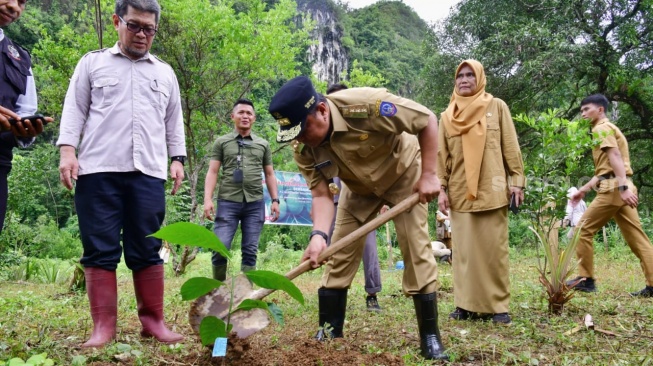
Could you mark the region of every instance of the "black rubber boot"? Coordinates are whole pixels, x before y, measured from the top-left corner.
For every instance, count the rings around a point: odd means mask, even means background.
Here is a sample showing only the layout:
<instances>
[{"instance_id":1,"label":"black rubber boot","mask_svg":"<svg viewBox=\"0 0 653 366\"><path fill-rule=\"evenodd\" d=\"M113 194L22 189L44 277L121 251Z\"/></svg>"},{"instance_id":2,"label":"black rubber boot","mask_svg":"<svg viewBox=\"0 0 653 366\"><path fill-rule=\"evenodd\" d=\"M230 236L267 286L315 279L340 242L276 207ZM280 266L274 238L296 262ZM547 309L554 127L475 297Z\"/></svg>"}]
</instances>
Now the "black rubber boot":
<instances>
[{"instance_id":1,"label":"black rubber boot","mask_svg":"<svg viewBox=\"0 0 653 366\"><path fill-rule=\"evenodd\" d=\"M226 263L225 265L213 265L212 270L213 268L213 278L220 281L224 282L226 279L227 267Z\"/></svg>"},{"instance_id":2,"label":"black rubber boot","mask_svg":"<svg viewBox=\"0 0 653 366\"><path fill-rule=\"evenodd\" d=\"M319 310L319 329L315 337L318 341L323 341L332 338L343 338L343 328L346 310L347 298L348 289L331 289L321 288L318 290Z\"/></svg>"},{"instance_id":3,"label":"black rubber boot","mask_svg":"<svg viewBox=\"0 0 653 366\"><path fill-rule=\"evenodd\" d=\"M417 317L420 339L421 353L423 357L427 359L447 360L450 358L445 353L445 349L442 343L438 325L438 319L437 300L435 292L427 294L422 294L414 295L413 298Z\"/></svg>"}]
</instances>

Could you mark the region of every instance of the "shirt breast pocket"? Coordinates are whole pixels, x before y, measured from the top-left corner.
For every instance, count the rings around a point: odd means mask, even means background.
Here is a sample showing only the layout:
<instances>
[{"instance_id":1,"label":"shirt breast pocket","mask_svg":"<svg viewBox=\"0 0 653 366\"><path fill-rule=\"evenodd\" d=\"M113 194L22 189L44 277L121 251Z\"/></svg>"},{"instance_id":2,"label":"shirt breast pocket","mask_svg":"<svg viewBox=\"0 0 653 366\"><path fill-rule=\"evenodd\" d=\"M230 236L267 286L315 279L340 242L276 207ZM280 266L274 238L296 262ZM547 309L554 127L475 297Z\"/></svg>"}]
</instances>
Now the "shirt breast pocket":
<instances>
[{"instance_id":1,"label":"shirt breast pocket","mask_svg":"<svg viewBox=\"0 0 653 366\"><path fill-rule=\"evenodd\" d=\"M388 148L389 141L386 141L386 136L377 134L361 134L358 138L359 149L358 147L357 153L360 158L366 159L375 154L381 147Z\"/></svg>"},{"instance_id":2,"label":"shirt breast pocket","mask_svg":"<svg viewBox=\"0 0 653 366\"><path fill-rule=\"evenodd\" d=\"M488 117L487 122L486 145L486 149L496 149L500 148L501 138L500 126L498 120Z\"/></svg>"},{"instance_id":3,"label":"shirt breast pocket","mask_svg":"<svg viewBox=\"0 0 653 366\"><path fill-rule=\"evenodd\" d=\"M249 160L246 165L258 166L262 166L265 150L260 146L251 144L253 145L246 147L245 155Z\"/></svg>"},{"instance_id":4,"label":"shirt breast pocket","mask_svg":"<svg viewBox=\"0 0 653 366\"><path fill-rule=\"evenodd\" d=\"M109 76L97 76L93 81L93 92L94 96L98 98L101 106L106 106L113 105L115 102L119 93L119 80L117 77Z\"/></svg>"},{"instance_id":5,"label":"shirt breast pocket","mask_svg":"<svg viewBox=\"0 0 653 366\"><path fill-rule=\"evenodd\" d=\"M153 105L157 106L158 110L164 111L167 107L168 102L170 94L170 87L164 82L160 80L152 80L149 85L150 92L148 94Z\"/></svg>"}]
</instances>

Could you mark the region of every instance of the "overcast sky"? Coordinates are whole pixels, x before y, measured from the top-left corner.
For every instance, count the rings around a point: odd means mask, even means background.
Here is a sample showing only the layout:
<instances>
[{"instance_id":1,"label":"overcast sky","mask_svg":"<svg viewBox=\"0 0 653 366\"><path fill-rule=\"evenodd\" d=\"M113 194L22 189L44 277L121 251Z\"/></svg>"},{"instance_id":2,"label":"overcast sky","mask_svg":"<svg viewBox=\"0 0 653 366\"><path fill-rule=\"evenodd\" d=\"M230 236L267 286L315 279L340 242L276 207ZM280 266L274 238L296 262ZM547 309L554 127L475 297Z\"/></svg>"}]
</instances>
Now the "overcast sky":
<instances>
[{"instance_id":1,"label":"overcast sky","mask_svg":"<svg viewBox=\"0 0 653 366\"><path fill-rule=\"evenodd\" d=\"M402 0L403 3L414 9L417 14L423 19L429 23L431 23L441 19L447 16L452 6L453 6L461 0ZM345 0L342 2L346 2L353 8L359 8L364 7L376 2L378 0Z\"/></svg>"}]
</instances>

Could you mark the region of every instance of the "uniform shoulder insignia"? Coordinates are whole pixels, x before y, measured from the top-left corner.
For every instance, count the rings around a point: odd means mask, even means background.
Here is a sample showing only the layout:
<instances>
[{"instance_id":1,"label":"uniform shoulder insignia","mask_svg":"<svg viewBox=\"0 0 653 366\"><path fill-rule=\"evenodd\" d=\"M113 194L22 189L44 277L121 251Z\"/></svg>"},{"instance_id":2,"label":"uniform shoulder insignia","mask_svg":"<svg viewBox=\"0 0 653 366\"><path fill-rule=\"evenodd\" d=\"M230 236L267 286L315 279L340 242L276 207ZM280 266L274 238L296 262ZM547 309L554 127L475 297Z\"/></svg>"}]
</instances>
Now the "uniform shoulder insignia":
<instances>
[{"instance_id":1,"label":"uniform shoulder insignia","mask_svg":"<svg viewBox=\"0 0 653 366\"><path fill-rule=\"evenodd\" d=\"M378 108L378 112L381 116L390 117L394 116L397 112L397 108L393 103L382 101L377 101Z\"/></svg>"},{"instance_id":2,"label":"uniform shoulder insignia","mask_svg":"<svg viewBox=\"0 0 653 366\"><path fill-rule=\"evenodd\" d=\"M169 66L170 66L169 64L157 56L153 54L151 54L154 58L163 63Z\"/></svg>"},{"instance_id":3,"label":"uniform shoulder insignia","mask_svg":"<svg viewBox=\"0 0 653 366\"><path fill-rule=\"evenodd\" d=\"M348 118L369 118L369 108L367 104L358 104L356 105L346 105L339 108L340 111L343 117Z\"/></svg>"}]
</instances>

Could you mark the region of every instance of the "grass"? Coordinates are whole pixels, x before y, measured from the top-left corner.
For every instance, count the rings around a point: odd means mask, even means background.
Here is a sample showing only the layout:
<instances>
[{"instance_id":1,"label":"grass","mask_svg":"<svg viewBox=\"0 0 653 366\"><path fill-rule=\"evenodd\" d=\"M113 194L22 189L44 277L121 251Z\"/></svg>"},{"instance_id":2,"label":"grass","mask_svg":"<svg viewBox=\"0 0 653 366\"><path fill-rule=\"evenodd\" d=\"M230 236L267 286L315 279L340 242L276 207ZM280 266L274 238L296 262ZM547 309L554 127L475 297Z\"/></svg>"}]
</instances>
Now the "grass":
<instances>
[{"instance_id":1,"label":"grass","mask_svg":"<svg viewBox=\"0 0 653 366\"><path fill-rule=\"evenodd\" d=\"M511 311L513 325L501 326L486 322L459 322L448 319L446 315L454 309L451 269L447 264L439 266L440 290L439 295L440 327L444 342L453 358L451 365L653 365L653 299L632 299L627 293L644 287L644 280L637 260L627 247L621 245L606 252L601 244L597 244L595 258L598 292L593 294L578 293L567 305L561 316L549 315L543 287L539 284L535 250L511 248ZM187 274L180 278L173 278L171 268L167 266L165 312L167 324L189 336L185 343L173 346L159 344L154 341L141 339L130 272L121 264L118 270L119 293L118 342L100 350L85 350L78 347L89 336L92 326L85 293L69 293L66 281L45 284L38 281L0 281L0 363L14 357L25 359L44 352L59 365L101 365L124 364L131 365L200 364L201 355L205 352L192 335L187 322L188 303L181 301L178 289L187 278L200 275L210 276L210 255L203 252L190 266ZM344 341L325 345L324 352L341 352L344 348L368 355L389 353L407 365L431 365L420 357L416 323L412 300L401 296L401 271L384 269L386 261L381 258L383 287L378 299L384 310L379 314L368 313L365 309L362 268L350 290ZM285 312L286 326L272 325L248 339L252 346L251 352L265 352L270 355L293 355L317 330L317 302L316 293L322 271L317 270L300 277L294 281L306 296L306 306L300 307L285 294L273 294L266 299L276 302ZM262 253L259 268L284 273L297 264L301 254L273 246L271 253ZM614 338L585 328L571 333L580 323L585 314L592 314L596 327L616 333ZM236 254L233 263L239 263L240 257Z\"/></svg>"}]
</instances>

